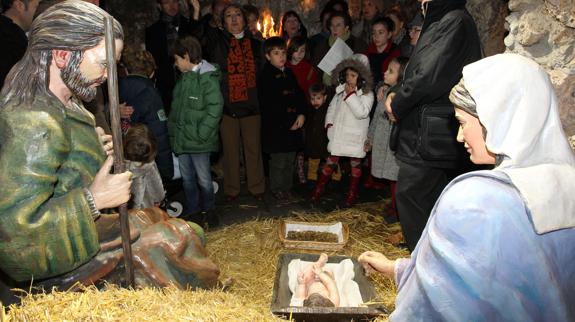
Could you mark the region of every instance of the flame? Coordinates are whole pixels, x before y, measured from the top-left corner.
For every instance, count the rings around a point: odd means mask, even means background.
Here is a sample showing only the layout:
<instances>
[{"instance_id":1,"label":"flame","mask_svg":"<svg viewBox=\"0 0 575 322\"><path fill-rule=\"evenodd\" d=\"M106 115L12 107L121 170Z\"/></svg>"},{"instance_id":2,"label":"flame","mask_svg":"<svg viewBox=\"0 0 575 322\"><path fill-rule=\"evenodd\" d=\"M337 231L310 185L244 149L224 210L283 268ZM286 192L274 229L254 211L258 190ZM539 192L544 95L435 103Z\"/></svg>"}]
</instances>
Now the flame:
<instances>
[{"instance_id":1,"label":"flame","mask_svg":"<svg viewBox=\"0 0 575 322\"><path fill-rule=\"evenodd\" d=\"M276 36L279 36L279 30L275 30L280 28L275 27L274 21L272 16L268 11L264 11L263 13L262 11L262 18L263 26L262 26L258 20L257 26L257 30L261 32L264 38L268 38Z\"/></svg>"}]
</instances>

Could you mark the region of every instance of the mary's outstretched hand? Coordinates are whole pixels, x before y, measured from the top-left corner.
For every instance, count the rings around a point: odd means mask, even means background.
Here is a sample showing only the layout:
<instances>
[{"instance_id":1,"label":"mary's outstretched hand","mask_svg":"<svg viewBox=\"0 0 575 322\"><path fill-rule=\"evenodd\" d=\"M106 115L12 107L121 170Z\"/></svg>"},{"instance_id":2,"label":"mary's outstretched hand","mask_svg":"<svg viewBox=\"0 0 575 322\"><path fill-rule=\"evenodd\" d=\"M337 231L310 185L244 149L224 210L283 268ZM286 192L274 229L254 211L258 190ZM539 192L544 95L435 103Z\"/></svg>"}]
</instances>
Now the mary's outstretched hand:
<instances>
[{"instance_id":1,"label":"mary's outstretched hand","mask_svg":"<svg viewBox=\"0 0 575 322\"><path fill-rule=\"evenodd\" d=\"M393 278L394 272L394 261L390 260L384 255L378 252L371 251L367 251L363 253L358 257L358 262L362 265L366 273L366 275L370 275L372 273L377 272L381 273L387 277Z\"/></svg>"}]
</instances>

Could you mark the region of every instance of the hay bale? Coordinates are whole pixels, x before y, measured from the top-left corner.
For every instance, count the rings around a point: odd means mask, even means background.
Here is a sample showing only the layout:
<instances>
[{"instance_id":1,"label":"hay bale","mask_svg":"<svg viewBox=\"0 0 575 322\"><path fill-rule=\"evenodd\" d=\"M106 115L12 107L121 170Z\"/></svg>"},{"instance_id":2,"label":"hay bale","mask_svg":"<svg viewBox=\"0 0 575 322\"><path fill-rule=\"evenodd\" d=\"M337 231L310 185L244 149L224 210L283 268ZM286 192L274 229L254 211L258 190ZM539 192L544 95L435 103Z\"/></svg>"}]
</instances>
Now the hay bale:
<instances>
[{"instance_id":1,"label":"hay bale","mask_svg":"<svg viewBox=\"0 0 575 322\"><path fill-rule=\"evenodd\" d=\"M271 299L278 255L283 252L295 252L291 250L284 250L277 237L279 219L257 219L243 223L227 226L213 232L207 232L207 248L211 258L218 264L222 272L221 279L231 278L235 281L228 291L216 290L180 290L174 287L159 289L147 288L135 290L130 290L109 286L102 290L91 287L84 288L82 292L53 292L49 294L25 295L20 306L11 306L7 312L0 306L0 321L194 321L275 321L280 320L271 314L269 307ZM357 208L335 211L327 214L315 213L294 213L290 220L321 222L341 221L347 223L350 229L350 238L346 247L337 255L357 256L366 250L373 250L382 252L392 259L409 256L409 252L397 248L385 242L386 238L401 229L398 224L387 225L379 214L384 206L381 202L361 205ZM393 310L396 290L394 281L379 276L373 276L374 284L386 307ZM386 321L387 317L383 316L375 321Z\"/></svg>"}]
</instances>

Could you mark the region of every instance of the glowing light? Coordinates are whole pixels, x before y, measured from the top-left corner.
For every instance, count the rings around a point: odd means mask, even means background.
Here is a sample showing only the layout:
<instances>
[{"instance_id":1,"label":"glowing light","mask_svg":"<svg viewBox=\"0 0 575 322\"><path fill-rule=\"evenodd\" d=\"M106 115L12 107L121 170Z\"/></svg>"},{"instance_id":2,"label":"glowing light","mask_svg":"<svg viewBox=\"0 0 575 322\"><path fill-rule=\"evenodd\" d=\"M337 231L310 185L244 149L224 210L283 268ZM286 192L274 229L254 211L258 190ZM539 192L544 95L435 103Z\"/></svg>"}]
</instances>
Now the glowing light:
<instances>
[{"instance_id":1,"label":"glowing light","mask_svg":"<svg viewBox=\"0 0 575 322\"><path fill-rule=\"evenodd\" d=\"M261 32L264 38L268 38L276 36L279 36L279 28L274 24L274 20L270 12L266 10L262 12L262 24L258 21L257 25L257 29Z\"/></svg>"},{"instance_id":2,"label":"glowing light","mask_svg":"<svg viewBox=\"0 0 575 322\"><path fill-rule=\"evenodd\" d=\"M315 1L313 0L303 0L302 3L303 11L306 12L310 11L311 10L315 7Z\"/></svg>"}]
</instances>

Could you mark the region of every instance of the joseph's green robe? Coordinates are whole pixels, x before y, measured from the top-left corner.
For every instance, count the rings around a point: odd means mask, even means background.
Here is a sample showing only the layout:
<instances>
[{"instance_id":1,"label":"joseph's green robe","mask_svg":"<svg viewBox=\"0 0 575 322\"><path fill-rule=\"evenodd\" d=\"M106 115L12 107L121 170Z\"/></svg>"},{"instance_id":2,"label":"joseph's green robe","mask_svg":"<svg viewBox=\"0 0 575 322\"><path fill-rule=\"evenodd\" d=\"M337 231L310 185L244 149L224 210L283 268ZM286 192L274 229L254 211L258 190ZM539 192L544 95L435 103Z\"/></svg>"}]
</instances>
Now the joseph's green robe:
<instances>
[{"instance_id":1,"label":"joseph's green robe","mask_svg":"<svg viewBox=\"0 0 575 322\"><path fill-rule=\"evenodd\" d=\"M73 108L67 108L55 98L40 98L30 106L17 106L9 105L0 107L0 269L16 281L44 279L68 272L87 262L99 251L97 231L83 189L89 186L106 157L97 135L93 116L78 104Z\"/></svg>"}]
</instances>

